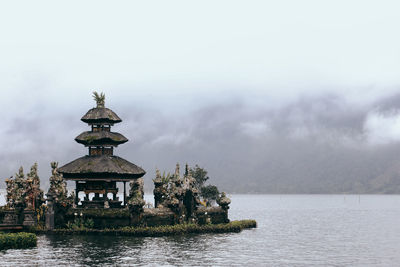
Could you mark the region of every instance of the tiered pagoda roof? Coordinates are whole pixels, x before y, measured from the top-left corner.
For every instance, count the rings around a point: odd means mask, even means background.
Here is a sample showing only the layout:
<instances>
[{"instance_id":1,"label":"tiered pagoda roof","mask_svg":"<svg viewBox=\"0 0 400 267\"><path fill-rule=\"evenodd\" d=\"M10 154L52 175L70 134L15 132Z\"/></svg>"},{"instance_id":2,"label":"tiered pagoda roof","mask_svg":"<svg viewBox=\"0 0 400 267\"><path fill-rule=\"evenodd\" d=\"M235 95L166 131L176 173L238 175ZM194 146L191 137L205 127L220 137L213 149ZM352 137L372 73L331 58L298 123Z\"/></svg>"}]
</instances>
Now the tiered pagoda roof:
<instances>
[{"instance_id":1,"label":"tiered pagoda roof","mask_svg":"<svg viewBox=\"0 0 400 267\"><path fill-rule=\"evenodd\" d=\"M113 148L128 141L128 139L121 134L116 132L111 132L111 126L122 121L112 110L104 107L104 94L99 95L96 93L96 97L97 107L91 109L83 116L81 120L87 123L92 127L92 131L87 131L82 133L75 138L75 141L89 148L89 155L77 159L59 168L59 172L62 173L65 179L76 180L111 181L126 181L142 177L146 172L140 167L120 157L113 155Z\"/></svg>"},{"instance_id":2,"label":"tiered pagoda roof","mask_svg":"<svg viewBox=\"0 0 400 267\"><path fill-rule=\"evenodd\" d=\"M87 131L82 133L75 138L75 141L86 146L92 146L103 145L116 146L120 144L122 144L128 141L128 139L120 133L103 131L98 132L88 131Z\"/></svg>"},{"instance_id":3,"label":"tiered pagoda roof","mask_svg":"<svg viewBox=\"0 0 400 267\"><path fill-rule=\"evenodd\" d=\"M90 109L81 119L82 121L87 123L89 124L104 123L108 123L112 124L121 122L122 121L116 113L109 109L104 107L98 106L98 107Z\"/></svg>"},{"instance_id":4,"label":"tiered pagoda roof","mask_svg":"<svg viewBox=\"0 0 400 267\"><path fill-rule=\"evenodd\" d=\"M141 177L146 173L143 169L132 163L120 157L116 156L110 156L102 155L100 156L85 156L77 159L65 165L61 168L59 170L63 175L64 178L72 180L82 180L82 178L86 178L92 180L114 180L119 181L130 180Z\"/></svg>"}]
</instances>

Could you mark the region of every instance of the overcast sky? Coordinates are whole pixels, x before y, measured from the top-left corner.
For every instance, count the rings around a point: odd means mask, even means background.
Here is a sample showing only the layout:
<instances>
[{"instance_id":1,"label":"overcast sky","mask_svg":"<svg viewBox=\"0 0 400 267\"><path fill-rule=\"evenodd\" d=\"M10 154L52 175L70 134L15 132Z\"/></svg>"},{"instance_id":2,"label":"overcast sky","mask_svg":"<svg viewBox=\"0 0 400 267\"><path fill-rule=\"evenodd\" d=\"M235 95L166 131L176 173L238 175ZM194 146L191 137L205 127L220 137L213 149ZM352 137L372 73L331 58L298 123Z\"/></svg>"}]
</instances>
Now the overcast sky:
<instances>
[{"instance_id":1,"label":"overcast sky","mask_svg":"<svg viewBox=\"0 0 400 267\"><path fill-rule=\"evenodd\" d=\"M3 121L0 132L2 151L0 155L0 174L3 179L12 175L21 164L26 168L38 160L42 179L47 179L50 174L48 165L51 160L58 160L62 165L86 153L84 148L72 140L87 127L79 120L83 114L95 105L91 97L92 90L106 92L106 106L113 109L124 121L114 128L132 141L116 149L117 153L146 168L148 181L152 177L156 166L172 169L175 161L198 163L209 169L211 175L221 176L223 172L216 167L222 165L229 169L231 164L243 161L243 151L237 152L232 148L240 142L252 142L253 146L248 152L256 158L268 152L259 144L278 136L297 140L304 137L352 146L374 147L396 143L400 140L400 54L399 15L400 5L398 1L217 1L208 1L44 1L4 1L0 3L0 100ZM237 155L224 162L226 153ZM251 165L242 165L246 169L252 169Z\"/></svg>"}]
</instances>

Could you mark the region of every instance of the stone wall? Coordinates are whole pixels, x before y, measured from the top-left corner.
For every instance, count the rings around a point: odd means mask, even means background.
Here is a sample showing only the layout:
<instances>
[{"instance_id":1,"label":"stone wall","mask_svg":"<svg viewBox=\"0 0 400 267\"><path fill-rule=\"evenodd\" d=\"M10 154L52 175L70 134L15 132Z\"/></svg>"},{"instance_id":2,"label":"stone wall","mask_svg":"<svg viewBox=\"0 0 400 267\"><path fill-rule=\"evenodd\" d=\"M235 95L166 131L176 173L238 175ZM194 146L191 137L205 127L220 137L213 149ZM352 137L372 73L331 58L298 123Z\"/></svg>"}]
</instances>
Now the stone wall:
<instances>
[{"instance_id":1,"label":"stone wall","mask_svg":"<svg viewBox=\"0 0 400 267\"><path fill-rule=\"evenodd\" d=\"M228 223L229 221L228 216L228 212L227 210L220 207L201 207L197 209L196 214L197 219L199 224L205 224L209 223L213 224Z\"/></svg>"},{"instance_id":2,"label":"stone wall","mask_svg":"<svg viewBox=\"0 0 400 267\"><path fill-rule=\"evenodd\" d=\"M128 209L86 209L74 208L76 209L71 209L66 213L65 218L65 224L72 223L77 219L84 221L90 219L94 221L94 227L99 229L106 228L112 228L128 226L130 225L130 215Z\"/></svg>"},{"instance_id":3,"label":"stone wall","mask_svg":"<svg viewBox=\"0 0 400 267\"><path fill-rule=\"evenodd\" d=\"M129 212L129 209L72 209L65 215L66 225L68 222L72 223L76 218L84 221L88 219L92 219L94 223L94 227L99 229L104 228L113 228L127 226L150 226L173 225L178 223L178 217L170 208L145 208L142 214L133 214ZM229 222L227 210L223 209L220 207L201 207L196 210L196 216L199 224L217 224Z\"/></svg>"},{"instance_id":4,"label":"stone wall","mask_svg":"<svg viewBox=\"0 0 400 267\"><path fill-rule=\"evenodd\" d=\"M177 220L175 215L170 209L166 208L153 208L151 209L144 209L143 220L143 224L147 226L171 225L175 224Z\"/></svg>"}]
</instances>

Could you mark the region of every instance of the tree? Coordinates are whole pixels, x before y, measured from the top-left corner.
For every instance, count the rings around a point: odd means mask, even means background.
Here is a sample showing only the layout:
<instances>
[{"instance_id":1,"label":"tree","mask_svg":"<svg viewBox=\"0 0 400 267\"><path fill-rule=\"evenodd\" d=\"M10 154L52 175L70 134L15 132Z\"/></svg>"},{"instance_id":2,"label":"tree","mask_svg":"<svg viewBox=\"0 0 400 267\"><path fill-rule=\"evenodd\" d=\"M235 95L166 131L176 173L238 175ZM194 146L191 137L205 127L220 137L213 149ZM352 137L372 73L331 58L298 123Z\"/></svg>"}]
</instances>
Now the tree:
<instances>
[{"instance_id":1,"label":"tree","mask_svg":"<svg viewBox=\"0 0 400 267\"><path fill-rule=\"evenodd\" d=\"M195 185L196 188L200 191L200 195L207 203L207 205L210 205L214 203L218 197L219 196L219 192L218 188L214 185L205 185L205 181L209 180L209 176L207 176L208 172L204 168L198 167L200 166L196 164L194 168L189 169L189 171L192 177L196 180Z\"/></svg>"},{"instance_id":2,"label":"tree","mask_svg":"<svg viewBox=\"0 0 400 267\"><path fill-rule=\"evenodd\" d=\"M189 170L191 175L196 181L196 185L195 185L197 189L201 190L205 183L209 178L207 175L208 172L203 168L199 167L200 166L196 164L194 168L190 168L190 170Z\"/></svg>"},{"instance_id":3,"label":"tree","mask_svg":"<svg viewBox=\"0 0 400 267\"><path fill-rule=\"evenodd\" d=\"M208 186L203 186L201 189L201 196L205 199L207 200L207 204L210 205L214 203L217 199L219 196L219 191L217 187L213 185L206 185Z\"/></svg>"}]
</instances>

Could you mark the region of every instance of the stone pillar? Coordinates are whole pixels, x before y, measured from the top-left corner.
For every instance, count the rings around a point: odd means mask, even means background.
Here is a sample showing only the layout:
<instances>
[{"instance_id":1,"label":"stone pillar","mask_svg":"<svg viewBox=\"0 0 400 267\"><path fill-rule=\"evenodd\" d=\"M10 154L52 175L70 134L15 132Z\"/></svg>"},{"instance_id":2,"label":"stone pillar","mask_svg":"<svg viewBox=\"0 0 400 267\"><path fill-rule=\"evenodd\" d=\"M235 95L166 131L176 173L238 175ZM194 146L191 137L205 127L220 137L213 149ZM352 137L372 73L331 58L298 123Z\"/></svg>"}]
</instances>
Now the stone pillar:
<instances>
[{"instance_id":1,"label":"stone pillar","mask_svg":"<svg viewBox=\"0 0 400 267\"><path fill-rule=\"evenodd\" d=\"M123 202L124 200L124 206L126 206L126 181L123 181L124 191Z\"/></svg>"},{"instance_id":2,"label":"stone pillar","mask_svg":"<svg viewBox=\"0 0 400 267\"><path fill-rule=\"evenodd\" d=\"M227 197L225 192L222 192L220 197L218 199L217 197L217 202L220 207L221 207L224 212L224 219L225 223L227 223L229 222L228 215L229 204L231 203L231 200Z\"/></svg>"},{"instance_id":3,"label":"stone pillar","mask_svg":"<svg viewBox=\"0 0 400 267\"><path fill-rule=\"evenodd\" d=\"M106 181L105 186L105 193L103 197L104 197L104 201L108 201L108 184Z\"/></svg>"},{"instance_id":4,"label":"stone pillar","mask_svg":"<svg viewBox=\"0 0 400 267\"><path fill-rule=\"evenodd\" d=\"M103 197L104 208L108 208L106 209L110 208L110 205L108 199L108 184L109 183L105 182L105 189Z\"/></svg>"},{"instance_id":5,"label":"stone pillar","mask_svg":"<svg viewBox=\"0 0 400 267\"><path fill-rule=\"evenodd\" d=\"M79 193L78 188L78 181L76 181L75 196L75 203L77 206L79 202L78 193Z\"/></svg>"},{"instance_id":6,"label":"stone pillar","mask_svg":"<svg viewBox=\"0 0 400 267\"><path fill-rule=\"evenodd\" d=\"M53 230L54 228L54 202L53 195L51 194L47 194L47 204L46 221L46 229L49 230Z\"/></svg>"}]
</instances>

